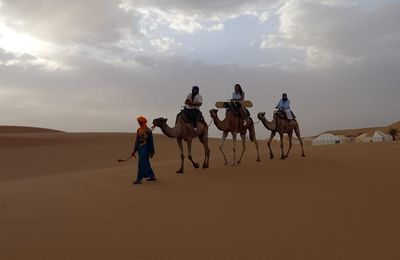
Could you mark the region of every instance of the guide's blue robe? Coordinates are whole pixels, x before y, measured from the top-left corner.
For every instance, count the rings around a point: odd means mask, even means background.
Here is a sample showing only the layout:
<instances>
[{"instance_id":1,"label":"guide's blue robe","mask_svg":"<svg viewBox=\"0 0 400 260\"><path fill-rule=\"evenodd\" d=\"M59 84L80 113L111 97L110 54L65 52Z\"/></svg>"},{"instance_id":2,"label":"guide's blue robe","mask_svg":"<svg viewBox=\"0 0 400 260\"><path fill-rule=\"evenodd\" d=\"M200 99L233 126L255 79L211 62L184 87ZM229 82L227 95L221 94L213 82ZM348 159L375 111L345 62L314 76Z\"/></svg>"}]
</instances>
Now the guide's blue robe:
<instances>
[{"instance_id":1,"label":"guide's blue robe","mask_svg":"<svg viewBox=\"0 0 400 260\"><path fill-rule=\"evenodd\" d=\"M139 181L144 178L154 178L155 176L150 164L150 154L154 154L154 145L152 132L149 128L145 130L143 134L139 134L139 132L137 135L133 152L135 153L137 152L139 157L138 162L138 171L137 180L140 180Z\"/></svg>"}]
</instances>

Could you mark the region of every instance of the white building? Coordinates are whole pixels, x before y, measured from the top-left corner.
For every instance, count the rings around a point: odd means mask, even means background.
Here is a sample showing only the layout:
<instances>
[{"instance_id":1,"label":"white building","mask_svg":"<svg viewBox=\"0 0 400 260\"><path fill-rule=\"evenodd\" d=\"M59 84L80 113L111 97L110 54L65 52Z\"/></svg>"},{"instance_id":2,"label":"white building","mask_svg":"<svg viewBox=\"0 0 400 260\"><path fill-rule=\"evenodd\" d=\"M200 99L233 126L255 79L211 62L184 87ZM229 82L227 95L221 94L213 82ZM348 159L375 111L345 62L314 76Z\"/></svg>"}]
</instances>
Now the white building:
<instances>
[{"instance_id":1,"label":"white building","mask_svg":"<svg viewBox=\"0 0 400 260\"><path fill-rule=\"evenodd\" d=\"M356 143L368 143L372 141L372 137L370 136L366 133L362 134L356 137L355 140Z\"/></svg>"},{"instance_id":2,"label":"white building","mask_svg":"<svg viewBox=\"0 0 400 260\"><path fill-rule=\"evenodd\" d=\"M372 141L375 142L383 142L392 141L392 136L389 135L379 130L377 131L376 131L372 137Z\"/></svg>"},{"instance_id":3,"label":"white building","mask_svg":"<svg viewBox=\"0 0 400 260\"><path fill-rule=\"evenodd\" d=\"M336 137L340 139L340 144L350 143L351 140L349 140L351 139L343 135L337 135Z\"/></svg>"},{"instance_id":4,"label":"white building","mask_svg":"<svg viewBox=\"0 0 400 260\"><path fill-rule=\"evenodd\" d=\"M313 145L324 145L335 144L339 144L341 143L341 139L338 137L334 135L329 133L324 133L326 134L321 134L321 135L313 139L312 142Z\"/></svg>"}]
</instances>

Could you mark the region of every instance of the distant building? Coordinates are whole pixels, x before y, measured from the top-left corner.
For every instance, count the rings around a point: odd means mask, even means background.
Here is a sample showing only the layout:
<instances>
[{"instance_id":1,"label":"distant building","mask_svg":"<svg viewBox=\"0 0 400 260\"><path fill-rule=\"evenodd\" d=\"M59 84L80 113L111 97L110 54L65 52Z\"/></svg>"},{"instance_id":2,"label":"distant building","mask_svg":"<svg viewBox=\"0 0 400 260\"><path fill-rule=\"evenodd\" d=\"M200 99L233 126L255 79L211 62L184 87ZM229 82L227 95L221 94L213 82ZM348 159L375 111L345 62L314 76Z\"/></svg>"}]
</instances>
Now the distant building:
<instances>
[{"instance_id":1,"label":"distant building","mask_svg":"<svg viewBox=\"0 0 400 260\"><path fill-rule=\"evenodd\" d=\"M386 142L391 141L393 140L391 135L390 137L390 135L383 132L379 130L377 131L376 131L372 137L372 141L375 142Z\"/></svg>"},{"instance_id":2,"label":"distant building","mask_svg":"<svg viewBox=\"0 0 400 260\"><path fill-rule=\"evenodd\" d=\"M351 142L351 138L348 137L343 135L337 135L336 137L340 139L340 144L350 143Z\"/></svg>"},{"instance_id":3,"label":"distant building","mask_svg":"<svg viewBox=\"0 0 400 260\"><path fill-rule=\"evenodd\" d=\"M363 134L362 134L356 137L355 140L356 143L367 143L372 142L372 137L366 133L365 133Z\"/></svg>"},{"instance_id":4,"label":"distant building","mask_svg":"<svg viewBox=\"0 0 400 260\"><path fill-rule=\"evenodd\" d=\"M332 134L328 133L323 133L325 134L322 134L312 140L312 144L315 145L326 145L335 144L339 144L341 143L341 139L338 137Z\"/></svg>"}]
</instances>

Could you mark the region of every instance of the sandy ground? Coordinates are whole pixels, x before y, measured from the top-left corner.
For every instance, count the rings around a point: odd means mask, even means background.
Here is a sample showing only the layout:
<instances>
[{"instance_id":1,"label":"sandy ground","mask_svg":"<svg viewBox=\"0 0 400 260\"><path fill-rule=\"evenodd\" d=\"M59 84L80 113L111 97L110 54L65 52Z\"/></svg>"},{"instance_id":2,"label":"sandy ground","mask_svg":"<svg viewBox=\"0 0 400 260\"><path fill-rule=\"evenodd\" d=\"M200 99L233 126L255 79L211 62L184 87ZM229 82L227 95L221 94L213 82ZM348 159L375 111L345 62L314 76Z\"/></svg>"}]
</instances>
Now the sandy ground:
<instances>
[{"instance_id":1,"label":"sandy ground","mask_svg":"<svg viewBox=\"0 0 400 260\"><path fill-rule=\"evenodd\" d=\"M69 259L157 259L302 259L306 260L317 259L400 259L400 163L400 142L306 147L307 158L300 157L300 147L295 147L290 158L285 161L267 159L266 142L261 140L262 162L255 162L255 148L249 143L243 164L236 167L224 165L215 140L211 141L211 169L195 170L186 162L186 175L180 176L174 173L179 168L177 144L172 140L161 136L156 136L156 156L152 163L159 181L133 186L137 166L135 161L119 164L115 161L130 154L133 141L132 134L80 134L48 133L43 134L0 134L0 259L54 260ZM195 152L197 161L202 162L201 148L196 141Z\"/></svg>"}]
</instances>

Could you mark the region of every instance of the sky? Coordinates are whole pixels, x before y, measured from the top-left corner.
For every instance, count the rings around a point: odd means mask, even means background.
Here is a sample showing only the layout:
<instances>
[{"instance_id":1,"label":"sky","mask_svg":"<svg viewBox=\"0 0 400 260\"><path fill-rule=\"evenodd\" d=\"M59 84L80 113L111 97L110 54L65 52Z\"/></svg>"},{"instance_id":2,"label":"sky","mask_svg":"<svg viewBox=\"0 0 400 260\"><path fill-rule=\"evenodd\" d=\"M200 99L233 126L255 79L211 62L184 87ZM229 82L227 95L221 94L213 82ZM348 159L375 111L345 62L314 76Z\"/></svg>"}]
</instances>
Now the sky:
<instances>
[{"instance_id":1,"label":"sky","mask_svg":"<svg viewBox=\"0 0 400 260\"><path fill-rule=\"evenodd\" d=\"M246 95L255 105L250 111L255 120L257 112L266 112L269 120L283 91L288 93L292 109L297 116L303 136L315 135L326 130L387 125L400 119L400 0L219 0L68 0L0 0L0 125L17 125L47 127L75 132L125 132L136 131L136 116L144 115L151 120L157 117L167 117L172 124L192 86L198 85L204 100L202 111L207 121L215 102L230 99L235 83L241 84ZM268 132L260 125L256 126L258 135L264 137ZM213 125L210 130L211 136L220 136L218 130Z\"/></svg>"}]
</instances>

